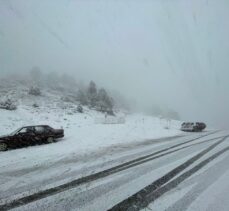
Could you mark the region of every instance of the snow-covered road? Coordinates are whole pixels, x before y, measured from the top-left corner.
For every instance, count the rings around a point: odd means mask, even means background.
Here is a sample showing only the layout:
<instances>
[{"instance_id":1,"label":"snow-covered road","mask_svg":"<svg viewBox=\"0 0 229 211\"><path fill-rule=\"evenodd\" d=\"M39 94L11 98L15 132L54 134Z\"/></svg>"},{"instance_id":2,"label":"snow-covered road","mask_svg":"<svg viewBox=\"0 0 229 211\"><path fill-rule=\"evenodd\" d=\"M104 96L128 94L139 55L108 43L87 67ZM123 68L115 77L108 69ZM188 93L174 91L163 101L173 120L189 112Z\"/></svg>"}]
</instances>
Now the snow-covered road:
<instances>
[{"instance_id":1,"label":"snow-covered road","mask_svg":"<svg viewBox=\"0 0 229 211\"><path fill-rule=\"evenodd\" d=\"M126 207L131 207L137 203L126 203L125 199L132 197L137 193L159 179L166 174L170 173L168 180L163 180L165 185L178 178L206 159L218 152L225 149L229 146L229 140L224 138L229 133L222 131L219 132L211 132L196 134L189 134L185 136L146 141L138 145L131 145L101 152L89 155L83 158L75 157L61 159L57 162L34 168L15 169L4 168L0 175L1 182L0 187L0 199L1 209L13 208L17 210L99 210L105 210L113 208L113 210L124 210L120 207L115 205L124 203ZM176 210L176 207L187 209L192 203L185 203L186 207L184 207L179 199L183 197L188 201L189 197L185 194L192 190L199 193L204 191L208 186L203 184L201 191L195 189L194 185L197 181L195 179L202 178L202 175L214 168L216 163L226 162L224 158L229 153L226 151L191 175L180 184L184 190L182 191L176 191L177 186L164 195L163 194L150 205L150 200L145 207L159 208L155 210L171 209ZM138 210L146 205L141 204L136 209ZM180 166L189 160L188 165ZM172 172L179 166L179 171ZM160 203L161 199L167 202ZM212 179L208 180L212 182L216 180ZM188 185L182 185L187 181ZM164 198L170 196L169 200ZM161 188L161 183L158 188ZM215 177L213 174L211 178ZM182 192L184 196L179 193Z\"/></svg>"}]
</instances>

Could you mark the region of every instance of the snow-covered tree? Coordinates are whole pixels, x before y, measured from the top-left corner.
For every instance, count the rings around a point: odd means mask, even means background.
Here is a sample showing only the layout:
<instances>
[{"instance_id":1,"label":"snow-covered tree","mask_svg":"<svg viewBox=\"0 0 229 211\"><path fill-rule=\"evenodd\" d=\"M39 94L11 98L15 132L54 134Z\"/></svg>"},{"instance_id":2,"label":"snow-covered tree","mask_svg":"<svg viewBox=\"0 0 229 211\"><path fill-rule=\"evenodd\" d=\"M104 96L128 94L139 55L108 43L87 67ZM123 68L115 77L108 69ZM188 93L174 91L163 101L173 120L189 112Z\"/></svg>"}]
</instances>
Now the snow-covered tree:
<instances>
[{"instance_id":1,"label":"snow-covered tree","mask_svg":"<svg viewBox=\"0 0 229 211\"><path fill-rule=\"evenodd\" d=\"M89 95L97 95L97 87L95 83L96 82L91 81L89 85L88 92Z\"/></svg>"},{"instance_id":2,"label":"snow-covered tree","mask_svg":"<svg viewBox=\"0 0 229 211\"><path fill-rule=\"evenodd\" d=\"M107 112L112 111L113 107L113 99L110 97L109 96L104 88L103 88L98 91L98 92L96 105L97 109L103 112Z\"/></svg>"},{"instance_id":3,"label":"snow-covered tree","mask_svg":"<svg viewBox=\"0 0 229 211\"><path fill-rule=\"evenodd\" d=\"M88 88L87 95L90 105L90 106L94 107L96 106L97 98L97 88L96 84L92 81L91 81Z\"/></svg>"},{"instance_id":4,"label":"snow-covered tree","mask_svg":"<svg viewBox=\"0 0 229 211\"><path fill-rule=\"evenodd\" d=\"M88 99L86 94L85 91L80 89L77 93L77 100L83 105L88 105Z\"/></svg>"}]
</instances>

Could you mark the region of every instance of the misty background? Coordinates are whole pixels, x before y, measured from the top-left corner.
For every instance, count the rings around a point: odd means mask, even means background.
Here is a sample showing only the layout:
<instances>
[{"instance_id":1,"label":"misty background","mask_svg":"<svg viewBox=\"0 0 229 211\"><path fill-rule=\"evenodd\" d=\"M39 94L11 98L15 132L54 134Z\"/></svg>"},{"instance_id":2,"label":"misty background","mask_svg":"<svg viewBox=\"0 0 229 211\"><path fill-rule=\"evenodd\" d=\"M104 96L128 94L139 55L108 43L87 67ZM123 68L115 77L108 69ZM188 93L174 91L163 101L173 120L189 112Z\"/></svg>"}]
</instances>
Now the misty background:
<instances>
[{"instance_id":1,"label":"misty background","mask_svg":"<svg viewBox=\"0 0 229 211\"><path fill-rule=\"evenodd\" d=\"M136 0L132 1L66 0L31 1L22 0L18 1L0 0L0 76L15 73L24 73L29 71L35 66L39 67L44 73L53 72L73 74L77 81L83 81L87 83L91 80L110 90L116 90L130 100L132 104L140 110L146 110L156 105L162 108L169 108L178 112L183 121L205 121L212 126L219 128L229 128L229 98L228 94L229 86L229 41L229 2L225 0Z\"/></svg>"}]
</instances>

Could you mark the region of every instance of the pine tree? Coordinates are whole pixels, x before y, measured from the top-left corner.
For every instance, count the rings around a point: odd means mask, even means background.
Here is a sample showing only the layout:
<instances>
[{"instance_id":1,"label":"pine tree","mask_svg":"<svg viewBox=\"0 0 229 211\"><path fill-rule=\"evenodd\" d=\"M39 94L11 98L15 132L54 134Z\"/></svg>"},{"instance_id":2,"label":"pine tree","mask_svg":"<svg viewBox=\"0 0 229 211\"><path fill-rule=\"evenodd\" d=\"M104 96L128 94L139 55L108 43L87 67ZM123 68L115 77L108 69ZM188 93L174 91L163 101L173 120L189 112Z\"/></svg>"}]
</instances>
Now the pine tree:
<instances>
[{"instance_id":1,"label":"pine tree","mask_svg":"<svg viewBox=\"0 0 229 211\"><path fill-rule=\"evenodd\" d=\"M107 112L112 110L113 108L113 99L110 97L109 96L104 88L103 88L101 89L100 89L98 93L98 97L97 108L101 111L105 112L105 111Z\"/></svg>"},{"instance_id":2,"label":"pine tree","mask_svg":"<svg viewBox=\"0 0 229 211\"><path fill-rule=\"evenodd\" d=\"M97 89L96 85L92 80L89 85L88 92L87 91L87 96L89 100L90 105L93 107L97 106L96 105L97 99Z\"/></svg>"},{"instance_id":3,"label":"pine tree","mask_svg":"<svg viewBox=\"0 0 229 211\"><path fill-rule=\"evenodd\" d=\"M82 105L88 105L88 100L87 96L83 90L79 90L77 94L77 98L80 102Z\"/></svg>"}]
</instances>

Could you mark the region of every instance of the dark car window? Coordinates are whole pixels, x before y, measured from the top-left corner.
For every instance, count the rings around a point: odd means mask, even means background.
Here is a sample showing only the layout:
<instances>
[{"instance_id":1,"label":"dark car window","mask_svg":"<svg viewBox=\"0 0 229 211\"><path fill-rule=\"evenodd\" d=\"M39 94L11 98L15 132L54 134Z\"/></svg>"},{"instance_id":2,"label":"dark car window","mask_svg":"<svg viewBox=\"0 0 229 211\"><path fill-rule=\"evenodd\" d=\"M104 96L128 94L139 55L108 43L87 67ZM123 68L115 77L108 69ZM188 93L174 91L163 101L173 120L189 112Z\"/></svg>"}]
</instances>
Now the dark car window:
<instances>
[{"instance_id":1,"label":"dark car window","mask_svg":"<svg viewBox=\"0 0 229 211\"><path fill-rule=\"evenodd\" d=\"M46 132L45 127L41 126L36 126L35 128L35 132L38 133L42 133Z\"/></svg>"},{"instance_id":2,"label":"dark car window","mask_svg":"<svg viewBox=\"0 0 229 211\"><path fill-rule=\"evenodd\" d=\"M52 132L54 129L48 126L45 126L45 131L48 132Z\"/></svg>"},{"instance_id":3,"label":"dark car window","mask_svg":"<svg viewBox=\"0 0 229 211\"><path fill-rule=\"evenodd\" d=\"M26 130L27 133L33 133L34 131L33 127L27 127Z\"/></svg>"},{"instance_id":4,"label":"dark car window","mask_svg":"<svg viewBox=\"0 0 229 211\"><path fill-rule=\"evenodd\" d=\"M23 128L16 133L20 133L19 134L28 132L28 128Z\"/></svg>"}]
</instances>

